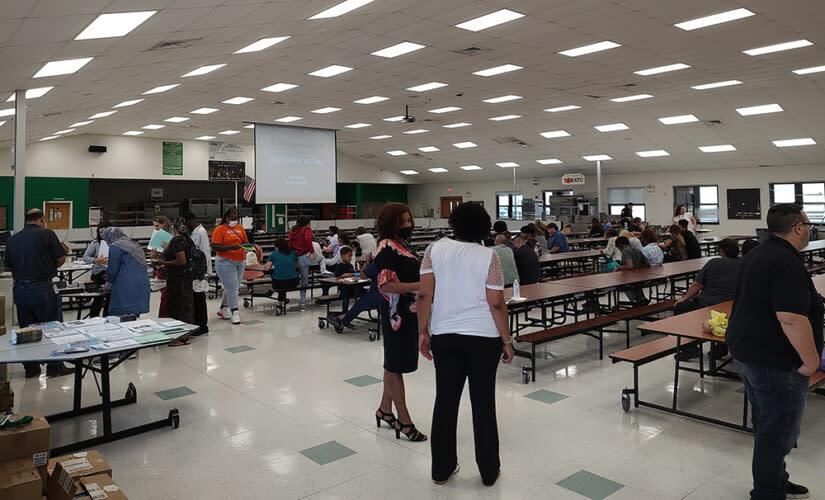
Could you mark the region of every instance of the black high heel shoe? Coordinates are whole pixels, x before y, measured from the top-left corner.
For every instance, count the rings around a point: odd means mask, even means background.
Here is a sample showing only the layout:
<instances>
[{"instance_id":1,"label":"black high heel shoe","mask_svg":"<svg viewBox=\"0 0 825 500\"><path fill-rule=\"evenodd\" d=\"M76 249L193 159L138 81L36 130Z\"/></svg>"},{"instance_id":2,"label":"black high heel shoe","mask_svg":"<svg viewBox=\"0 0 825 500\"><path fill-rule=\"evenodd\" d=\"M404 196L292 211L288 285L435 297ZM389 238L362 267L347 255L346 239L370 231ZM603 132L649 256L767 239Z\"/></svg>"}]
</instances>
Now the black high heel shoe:
<instances>
[{"instance_id":1,"label":"black high heel shoe","mask_svg":"<svg viewBox=\"0 0 825 500\"><path fill-rule=\"evenodd\" d=\"M416 442L425 441L428 439L426 435L417 430L414 424L404 424L397 420L399 427L395 427L396 435L396 439L400 439L400 435L403 433L410 441ZM404 429L409 429L405 432Z\"/></svg>"},{"instance_id":2,"label":"black high heel shoe","mask_svg":"<svg viewBox=\"0 0 825 500\"><path fill-rule=\"evenodd\" d=\"M386 413L380 408L376 411L376 415L375 415L377 427L380 428L382 421L388 424L391 428L395 428L394 424L397 420L392 412Z\"/></svg>"}]
</instances>

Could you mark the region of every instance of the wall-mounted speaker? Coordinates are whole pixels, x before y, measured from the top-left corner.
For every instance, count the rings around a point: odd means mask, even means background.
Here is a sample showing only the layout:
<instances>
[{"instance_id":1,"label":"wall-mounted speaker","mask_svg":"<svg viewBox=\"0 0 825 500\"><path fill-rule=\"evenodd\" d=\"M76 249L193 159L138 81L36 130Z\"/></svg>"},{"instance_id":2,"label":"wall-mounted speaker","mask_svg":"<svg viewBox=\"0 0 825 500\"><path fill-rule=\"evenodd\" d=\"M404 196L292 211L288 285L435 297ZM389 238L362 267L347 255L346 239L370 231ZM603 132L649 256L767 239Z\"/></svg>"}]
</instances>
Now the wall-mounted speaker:
<instances>
[{"instance_id":1,"label":"wall-mounted speaker","mask_svg":"<svg viewBox=\"0 0 825 500\"><path fill-rule=\"evenodd\" d=\"M107 151L107 146L90 145L88 149L89 153L106 153Z\"/></svg>"}]
</instances>

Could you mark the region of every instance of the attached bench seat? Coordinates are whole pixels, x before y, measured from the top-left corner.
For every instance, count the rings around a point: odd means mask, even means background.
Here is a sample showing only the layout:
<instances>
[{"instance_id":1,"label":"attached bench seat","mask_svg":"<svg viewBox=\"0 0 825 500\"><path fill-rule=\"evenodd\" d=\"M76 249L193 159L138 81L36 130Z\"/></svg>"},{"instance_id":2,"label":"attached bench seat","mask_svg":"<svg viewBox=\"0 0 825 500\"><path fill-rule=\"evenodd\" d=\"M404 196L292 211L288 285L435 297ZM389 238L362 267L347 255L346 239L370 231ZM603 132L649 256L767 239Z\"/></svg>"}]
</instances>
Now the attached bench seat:
<instances>
[{"instance_id":1,"label":"attached bench seat","mask_svg":"<svg viewBox=\"0 0 825 500\"><path fill-rule=\"evenodd\" d=\"M609 355L614 364L622 361L633 363L636 367L662 358L675 353L677 348L678 337L673 336L669 336L651 341L613 353ZM682 339L681 348L695 344L699 341L691 339Z\"/></svg>"},{"instance_id":2,"label":"attached bench seat","mask_svg":"<svg viewBox=\"0 0 825 500\"><path fill-rule=\"evenodd\" d=\"M660 313L672 310L677 300L666 300L658 302L617 311L606 313L610 316L625 322L625 328L623 331L626 337L626 347L630 348L630 321L636 319L644 319Z\"/></svg>"}]
</instances>

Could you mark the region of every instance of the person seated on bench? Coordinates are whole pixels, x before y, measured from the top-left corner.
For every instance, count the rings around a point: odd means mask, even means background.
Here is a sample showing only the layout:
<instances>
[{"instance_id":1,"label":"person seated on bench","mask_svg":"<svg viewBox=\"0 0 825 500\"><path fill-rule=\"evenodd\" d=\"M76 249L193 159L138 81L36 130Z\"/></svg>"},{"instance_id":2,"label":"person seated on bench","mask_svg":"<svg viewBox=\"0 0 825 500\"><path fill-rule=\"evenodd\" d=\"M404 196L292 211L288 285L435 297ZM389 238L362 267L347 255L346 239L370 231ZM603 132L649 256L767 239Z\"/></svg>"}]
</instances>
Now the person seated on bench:
<instances>
[{"instance_id":1,"label":"person seated on bench","mask_svg":"<svg viewBox=\"0 0 825 500\"><path fill-rule=\"evenodd\" d=\"M361 248L362 252L365 256L373 253L377 248L377 243L374 236L370 233L367 232L365 226L359 226L356 230L356 238Z\"/></svg>"},{"instance_id":2,"label":"person seated on bench","mask_svg":"<svg viewBox=\"0 0 825 500\"><path fill-rule=\"evenodd\" d=\"M616 240L619 234L617 229L608 229L603 236L608 239L608 242L606 248L600 250L603 256L606 260L605 264L603 264L601 270L604 271L613 271L618 265L621 258L621 251L616 246Z\"/></svg>"},{"instance_id":3,"label":"person seated on bench","mask_svg":"<svg viewBox=\"0 0 825 500\"><path fill-rule=\"evenodd\" d=\"M541 272L540 268L539 259L535 252L526 242L522 236L518 236L513 240L514 248L513 253L518 273L518 277L520 285L526 285L538 283L541 276Z\"/></svg>"},{"instance_id":4,"label":"person seated on bench","mask_svg":"<svg viewBox=\"0 0 825 500\"><path fill-rule=\"evenodd\" d=\"M536 249L535 230L535 226L527 225L520 227L520 236L525 240L525 244L532 249Z\"/></svg>"},{"instance_id":5,"label":"person seated on bench","mask_svg":"<svg viewBox=\"0 0 825 500\"><path fill-rule=\"evenodd\" d=\"M349 278L354 276L355 270L351 262L354 254L352 248L344 246L340 248L339 255L340 253L341 262L337 263L333 268L333 273L336 278ZM342 312L346 312L348 309L350 296L351 296L351 286L339 286L338 288L342 301Z\"/></svg>"},{"instance_id":6,"label":"person seated on bench","mask_svg":"<svg viewBox=\"0 0 825 500\"><path fill-rule=\"evenodd\" d=\"M659 243L659 245L665 253L664 258L664 262L673 262L687 260L686 242L682 235L682 229L678 224L674 224L669 227L668 231L670 238L663 242Z\"/></svg>"},{"instance_id":7,"label":"person seated on bench","mask_svg":"<svg viewBox=\"0 0 825 500\"><path fill-rule=\"evenodd\" d=\"M733 239L725 238L718 243L719 252L722 257L709 260L699 272L683 297L677 301L674 307L674 314L678 315L731 300L736 296L737 282L743 260L739 258L739 247ZM680 359L691 359L697 357L701 354L700 346L696 345L681 353ZM716 343L712 343L711 355L718 358L727 354L726 346L721 344L716 348Z\"/></svg>"},{"instance_id":8,"label":"person seated on bench","mask_svg":"<svg viewBox=\"0 0 825 500\"><path fill-rule=\"evenodd\" d=\"M268 260L265 265L265 271L272 271L272 285L273 289L277 294L277 300L285 305L289 302L286 297L287 290L297 288L299 281L298 275L296 271L297 261L297 257L294 251L290 248L289 241L284 238L279 238L274 241L274 249L269 256Z\"/></svg>"},{"instance_id":9,"label":"person seated on bench","mask_svg":"<svg viewBox=\"0 0 825 500\"><path fill-rule=\"evenodd\" d=\"M550 223L547 227L549 236L547 240L547 246L550 253L562 253L569 252L569 247L567 239L563 233L559 231L558 226L554 223Z\"/></svg>"},{"instance_id":10,"label":"person seated on bench","mask_svg":"<svg viewBox=\"0 0 825 500\"><path fill-rule=\"evenodd\" d=\"M339 233L336 237L336 250L334 254L331 258L323 259L318 263L323 276L333 276L334 272L328 269L332 268L342 261L341 256L341 252L342 248L347 247L352 248L349 237L344 233L339 231ZM324 251L329 250L326 247Z\"/></svg>"},{"instance_id":11,"label":"person seated on bench","mask_svg":"<svg viewBox=\"0 0 825 500\"><path fill-rule=\"evenodd\" d=\"M506 245L509 241L508 237L503 234L500 234L495 237L495 244L492 248L499 256L504 276L504 282L505 286L512 285L513 281L518 278L518 271L514 256L513 250Z\"/></svg>"},{"instance_id":12,"label":"person seated on bench","mask_svg":"<svg viewBox=\"0 0 825 500\"><path fill-rule=\"evenodd\" d=\"M631 247L628 238L624 236L619 236L616 241L616 247L622 251L620 264L615 270L630 270L642 267L650 267L650 263L640 250ZM636 284L624 292L634 306L639 306L649 304L650 300L645 297L641 285Z\"/></svg>"},{"instance_id":13,"label":"person seated on bench","mask_svg":"<svg viewBox=\"0 0 825 500\"><path fill-rule=\"evenodd\" d=\"M688 260L689 259L701 258L701 248L697 239L693 232L688 229L688 221L684 219L678 221L678 223L682 230L682 235L685 242L686 251Z\"/></svg>"},{"instance_id":14,"label":"person seated on bench","mask_svg":"<svg viewBox=\"0 0 825 500\"><path fill-rule=\"evenodd\" d=\"M742 243L741 252L743 258L752 250L758 246L759 242L755 239L748 239Z\"/></svg>"},{"instance_id":15,"label":"person seated on bench","mask_svg":"<svg viewBox=\"0 0 825 500\"><path fill-rule=\"evenodd\" d=\"M335 314L329 317L329 321L337 327L345 327L349 329L354 329L352 322L360 314L365 311L377 309L380 301L380 294L378 290L377 279L378 272L376 267L372 260L372 255L367 253L366 258L367 265L361 271L362 276L370 279L370 287L368 292L361 295L351 309L341 314Z\"/></svg>"},{"instance_id":16,"label":"person seated on bench","mask_svg":"<svg viewBox=\"0 0 825 500\"><path fill-rule=\"evenodd\" d=\"M661 248L658 244L658 235L652 230L646 227L639 238L643 246L642 251L643 255L647 258L651 265L661 265L663 262L664 254Z\"/></svg>"},{"instance_id":17,"label":"person seated on bench","mask_svg":"<svg viewBox=\"0 0 825 500\"><path fill-rule=\"evenodd\" d=\"M628 230L632 233L641 233L645 230L640 217L634 217L628 227Z\"/></svg>"},{"instance_id":18,"label":"person seated on bench","mask_svg":"<svg viewBox=\"0 0 825 500\"><path fill-rule=\"evenodd\" d=\"M328 246L323 248L324 252L327 252L331 254L336 254L339 249L340 245L339 240L339 228L336 226L329 226L327 238L328 242Z\"/></svg>"},{"instance_id":19,"label":"person seated on bench","mask_svg":"<svg viewBox=\"0 0 825 500\"><path fill-rule=\"evenodd\" d=\"M511 233L510 233L506 222L500 220L493 223L493 228L494 238L500 235L504 236L506 240L505 245L512 250L514 249L514 245L511 239Z\"/></svg>"},{"instance_id":20,"label":"person seated on bench","mask_svg":"<svg viewBox=\"0 0 825 500\"><path fill-rule=\"evenodd\" d=\"M641 251L643 248L643 246L638 238L634 236L630 231L623 229L619 231L619 236L622 236L628 238L631 248L636 249Z\"/></svg>"}]
</instances>

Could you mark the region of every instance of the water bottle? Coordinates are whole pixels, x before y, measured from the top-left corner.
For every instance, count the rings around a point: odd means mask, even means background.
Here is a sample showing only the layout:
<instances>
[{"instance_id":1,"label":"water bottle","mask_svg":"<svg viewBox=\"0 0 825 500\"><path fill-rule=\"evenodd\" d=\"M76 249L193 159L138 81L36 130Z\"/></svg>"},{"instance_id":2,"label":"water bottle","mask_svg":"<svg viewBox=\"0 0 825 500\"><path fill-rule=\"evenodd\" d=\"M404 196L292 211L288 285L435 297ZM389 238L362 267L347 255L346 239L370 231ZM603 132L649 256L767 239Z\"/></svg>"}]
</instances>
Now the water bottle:
<instances>
[{"instance_id":1,"label":"water bottle","mask_svg":"<svg viewBox=\"0 0 825 500\"><path fill-rule=\"evenodd\" d=\"M513 297L516 298L520 298L519 286L519 282L516 278L513 283Z\"/></svg>"}]
</instances>

